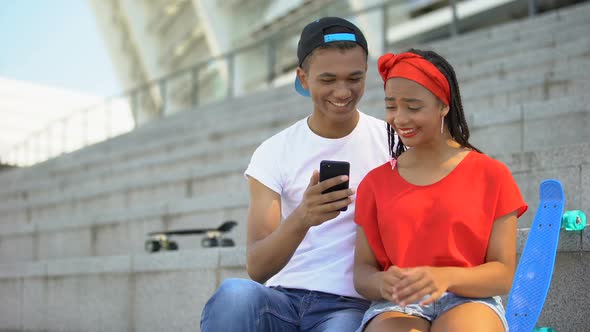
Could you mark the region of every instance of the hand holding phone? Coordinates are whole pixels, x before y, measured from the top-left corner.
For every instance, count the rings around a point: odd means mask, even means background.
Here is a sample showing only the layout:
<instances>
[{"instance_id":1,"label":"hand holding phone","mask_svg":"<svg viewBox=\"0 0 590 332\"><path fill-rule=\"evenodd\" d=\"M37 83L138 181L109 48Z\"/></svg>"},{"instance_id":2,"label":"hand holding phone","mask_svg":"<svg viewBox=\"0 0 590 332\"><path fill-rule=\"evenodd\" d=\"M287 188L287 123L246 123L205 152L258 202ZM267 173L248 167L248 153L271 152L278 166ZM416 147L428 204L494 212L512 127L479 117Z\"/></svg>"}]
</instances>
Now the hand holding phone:
<instances>
[{"instance_id":1,"label":"hand holding phone","mask_svg":"<svg viewBox=\"0 0 590 332\"><path fill-rule=\"evenodd\" d=\"M339 176L345 175L350 177L350 164L344 161L340 161L322 160L320 164L320 176L319 181L321 182L328 179ZM349 188L349 181L347 181L334 186L322 191L322 194L330 193L330 192L347 189ZM348 206L346 206L342 208L341 207L340 211L346 211Z\"/></svg>"}]
</instances>

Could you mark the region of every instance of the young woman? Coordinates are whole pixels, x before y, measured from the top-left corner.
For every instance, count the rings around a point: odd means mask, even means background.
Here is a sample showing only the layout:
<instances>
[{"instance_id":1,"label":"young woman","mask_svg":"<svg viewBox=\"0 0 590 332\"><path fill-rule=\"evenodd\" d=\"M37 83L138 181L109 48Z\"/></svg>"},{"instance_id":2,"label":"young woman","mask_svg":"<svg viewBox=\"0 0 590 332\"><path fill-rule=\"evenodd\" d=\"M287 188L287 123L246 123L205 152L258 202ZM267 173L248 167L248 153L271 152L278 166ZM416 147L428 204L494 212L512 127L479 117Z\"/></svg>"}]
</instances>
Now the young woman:
<instances>
[{"instance_id":1,"label":"young woman","mask_svg":"<svg viewBox=\"0 0 590 332\"><path fill-rule=\"evenodd\" d=\"M382 55L377 64L385 85L386 118L389 128L391 161L371 171L360 184L357 191L355 221L358 225L353 282L357 291L373 302L363 319L360 331L507 331L505 315L499 296L509 292L514 274L517 218L526 211L527 206L510 172L506 166L482 153L469 143L469 132L463 111L457 80L453 69L445 59L431 51L411 50L405 53ZM399 136L402 144L395 144L394 134Z\"/></svg>"}]
</instances>

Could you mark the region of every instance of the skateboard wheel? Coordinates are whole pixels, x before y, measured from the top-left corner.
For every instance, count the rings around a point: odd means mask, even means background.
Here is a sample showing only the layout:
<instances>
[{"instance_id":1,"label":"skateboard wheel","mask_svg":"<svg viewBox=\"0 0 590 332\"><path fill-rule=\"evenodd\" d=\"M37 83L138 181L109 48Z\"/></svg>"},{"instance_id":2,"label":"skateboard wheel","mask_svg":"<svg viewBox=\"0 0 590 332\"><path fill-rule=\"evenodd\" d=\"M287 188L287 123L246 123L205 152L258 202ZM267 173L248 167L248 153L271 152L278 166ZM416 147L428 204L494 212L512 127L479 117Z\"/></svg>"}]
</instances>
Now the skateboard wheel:
<instances>
[{"instance_id":1,"label":"skateboard wheel","mask_svg":"<svg viewBox=\"0 0 590 332\"><path fill-rule=\"evenodd\" d=\"M565 212L562 218L562 227L567 231L579 231L583 230L586 226L586 216L583 211L577 210L573 210Z\"/></svg>"},{"instance_id":2,"label":"skateboard wheel","mask_svg":"<svg viewBox=\"0 0 590 332\"><path fill-rule=\"evenodd\" d=\"M168 250L174 251L179 249L177 248L179 248L177 243L172 241L171 240L168 244L167 249Z\"/></svg>"},{"instance_id":3,"label":"skateboard wheel","mask_svg":"<svg viewBox=\"0 0 590 332\"><path fill-rule=\"evenodd\" d=\"M534 328L533 332L554 332L556 331L552 328L548 327L537 327L535 328Z\"/></svg>"},{"instance_id":4,"label":"skateboard wheel","mask_svg":"<svg viewBox=\"0 0 590 332\"><path fill-rule=\"evenodd\" d=\"M232 247L236 245L232 239L224 238L222 239L221 240L221 247Z\"/></svg>"},{"instance_id":5,"label":"skateboard wheel","mask_svg":"<svg viewBox=\"0 0 590 332\"><path fill-rule=\"evenodd\" d=\"M160 250L161 246L159 242L154 240L147 240L145 243L145 250L150 253L156 252Z\"/></svg>"},{"instance_id":6,"label":"skateboard wheel","mask_svg":"<svg viewBox=\"0 0 590 332\"><path fill-rule=\"evenodd\" d=\"M202 246L206 248L213 247L217 247L219 246L218 239L216 238L203 238L201 244L202 242Z\"/></svg>"}]
</instances>

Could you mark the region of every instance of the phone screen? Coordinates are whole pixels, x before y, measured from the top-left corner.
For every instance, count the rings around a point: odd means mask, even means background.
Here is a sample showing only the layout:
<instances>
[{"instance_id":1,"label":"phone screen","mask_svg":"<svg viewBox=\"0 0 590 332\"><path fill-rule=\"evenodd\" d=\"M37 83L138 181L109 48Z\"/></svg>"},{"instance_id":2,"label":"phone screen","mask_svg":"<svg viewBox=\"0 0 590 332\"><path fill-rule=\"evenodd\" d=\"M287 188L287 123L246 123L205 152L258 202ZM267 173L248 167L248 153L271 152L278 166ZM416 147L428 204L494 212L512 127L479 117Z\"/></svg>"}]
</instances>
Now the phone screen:
<instances>
[{"instance_id":1,"label":"phone screen","mask_svg":"<svg viewBox=\"0 0 590 332\"><path fill-rule=\"evenodd\" d=\"M343 161L339 161L323 160L320 164L320 182L331 178L339 176L344 175L350 176L350 163ZM322 194L345 189L348 189L349 185L349 181L347 181L342 183L324 190ZM347 211L347 206L339 210L342 211Z\"/></svg>"}]
</instances>

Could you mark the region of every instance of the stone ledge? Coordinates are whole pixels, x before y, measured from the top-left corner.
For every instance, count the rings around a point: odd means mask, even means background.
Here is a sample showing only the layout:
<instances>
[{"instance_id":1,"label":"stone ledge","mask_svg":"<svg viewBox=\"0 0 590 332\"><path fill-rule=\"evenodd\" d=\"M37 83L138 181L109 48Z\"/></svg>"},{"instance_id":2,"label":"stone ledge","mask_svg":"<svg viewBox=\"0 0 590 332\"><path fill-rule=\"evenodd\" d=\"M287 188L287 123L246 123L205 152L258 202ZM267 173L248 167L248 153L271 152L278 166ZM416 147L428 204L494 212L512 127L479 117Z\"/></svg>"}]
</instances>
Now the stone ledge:
<instances>
[{"instance_id":1,"label":"stone ledge","mask_svg":"<svg viewBox=\"0 0 590 332\"><path fill-rule=\"evenodd\" d=\"M54 277L90 274L121 273L160 272L184 270L212 270L230 268L246 268L246 249L243 245L239 247L183 250L175 252L163 252L152 254L124 255L118 256L89 257L68 259L51 260L35 262L15 263L0 264L0 279L10 279L28 277ZM557 253L578 252L582 254L590 251L590 231L578 232L569 232L561 231ZM518 229L517 254L521 253L530 229Z\"/></svg>"},{"instance_id":2,"label":"stone ledge","mask_svg":"<svg viewBox=\"0 0 590 332\"><path fill-rule=\"evenodd\" d=\"M55 220L44 220L33 223L0 223L0 238L6 236L23 235L41 232L47 232L85 228L96 226L109 225L128 222L141 221L145 218L189 213L209 210L233 208L238 207L246 207L249 200L249 194L240 192L238 193L225 193L215 194L202 198L192 198L165 203L158 205L132 209L123 209L115 211L110 211L103 214L89 217L75 217L67 219Z\"/></svg>"},{"instance_id":3,"label":"stone ledge","mask_svg":"<svg viewBox=\"0 0 590 332\"><path fill-rule=\"evenodd\" d=\"M130 273L179 271L184 270L215 270L219 268L236 267L245 267L245 247L237 247L233 248L220 248L185 250L174 252L163 252L152 254L124 255L119 256L85 257L68 259L50 260L35 262L0 264L0 279L11 279L27 277L53 277L95 274Z\"/></svg>"}]
</instances>

